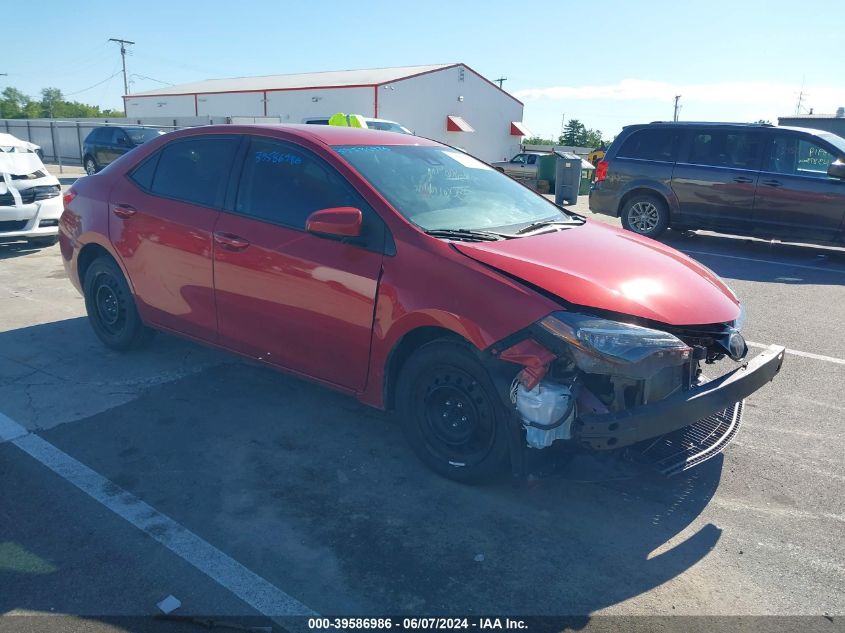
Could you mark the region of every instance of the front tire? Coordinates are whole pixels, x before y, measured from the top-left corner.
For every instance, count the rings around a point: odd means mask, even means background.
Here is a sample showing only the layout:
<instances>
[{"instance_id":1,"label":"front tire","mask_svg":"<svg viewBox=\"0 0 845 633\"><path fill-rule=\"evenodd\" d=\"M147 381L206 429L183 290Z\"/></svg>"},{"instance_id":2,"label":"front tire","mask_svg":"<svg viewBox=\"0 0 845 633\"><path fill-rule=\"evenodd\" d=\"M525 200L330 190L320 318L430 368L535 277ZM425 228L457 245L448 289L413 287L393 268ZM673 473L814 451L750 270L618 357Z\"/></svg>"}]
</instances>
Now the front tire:
<instances>
[{"instance_id":1,"label":"front tire","mask_svg":"<svg viewBox=\"0 0 845 633\"><path fill-rule=\"evenodd\" d=\"M649 195L636 195L626 201L621 214L622 225L625 229L647 237L654 238L662 234L669 226L669 215L668 208L664 201L655 196Z\"/></svg>"},{"instance_id":2,"label":"front tire","mask_svg":"<svg viewBox=\"0 0 845 633\"><path fill-rule=\"evenodd\" d=\"M84 298L90 324L98 338L107 346L118 351L124 351L141 346L151 338L153 331L144 326L137 311L132 293L120 269L111 258L100 257L90 264L86 272L84 282Z\"/></svg>"},{"instance_id":3,"label":"front tire","mask_svg":"<svg viewBox=\"0 0 845 633\"><path fill-rule=\"evenodd\" d=\"M84 161L84 169L87 175L91 176L96 174L98 170L97 164L93 157L87 156Z\"/></svg>"},{"instance_id":4,"label":"front tire","mask_svg":"<svg viewBox=\"0 0 845 633\"><path fill-rule=\"evenodd\" d=\"M504 473L509 458L507 426L509 415L486 370L468 345L450 341L435 341L425 345L415 352L402 368L397 382L396 403L397 414L404 433L414 452L430 468L444 477L466 483L477 483L495 478Z\"/></svg>"}]
</instances>

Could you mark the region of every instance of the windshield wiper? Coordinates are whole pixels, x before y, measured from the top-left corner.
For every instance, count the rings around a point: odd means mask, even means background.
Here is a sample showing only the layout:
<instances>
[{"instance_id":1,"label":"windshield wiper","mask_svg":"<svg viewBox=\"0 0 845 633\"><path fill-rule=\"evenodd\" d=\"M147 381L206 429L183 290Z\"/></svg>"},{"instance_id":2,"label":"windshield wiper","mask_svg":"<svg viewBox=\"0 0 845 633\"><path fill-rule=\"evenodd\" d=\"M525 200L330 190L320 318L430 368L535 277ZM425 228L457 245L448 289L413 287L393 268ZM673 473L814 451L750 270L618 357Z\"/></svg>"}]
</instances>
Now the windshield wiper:
<instances>
[{"instance_id":1,"label":"windshield wiper","mask_svg":"<svg viewBox=\"0 0 845 633\"><path fill-rule=\"evenodd\" d=\"M543 220L532 223L515 232L520 235L532 232L538 229L550 226L578 226L584 223L583 221L578 221L573 218L573 220L564 221L556 220Z\"/></svg>"},{"instance_id":2,"label":"windshield wiper","mask_svg":"<svg viewBox=\"0 0 845 633\"><path fill-rule=\"evenodd\" d=\"M440 237L451 238L460 240L475 241L496 241L506 239L511 236L492 232L468 229L429 229L424 232L435 237Z\"/></svg>"}]
</instances>

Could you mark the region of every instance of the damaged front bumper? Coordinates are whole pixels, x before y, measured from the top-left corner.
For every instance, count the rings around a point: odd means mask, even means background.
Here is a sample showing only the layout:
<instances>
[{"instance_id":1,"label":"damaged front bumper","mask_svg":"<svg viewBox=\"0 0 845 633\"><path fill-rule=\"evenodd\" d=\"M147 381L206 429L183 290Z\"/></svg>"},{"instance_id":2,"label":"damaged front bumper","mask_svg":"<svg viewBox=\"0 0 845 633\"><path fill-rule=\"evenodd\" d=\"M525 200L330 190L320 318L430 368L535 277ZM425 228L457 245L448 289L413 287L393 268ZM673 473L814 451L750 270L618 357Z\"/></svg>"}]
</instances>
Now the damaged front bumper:
<instances>
[{"instance_id":1,"label":"damaged front bumper","mask_svg":"<svg viewBox=\"0 0 845 633\"><path fill-rule=\"evenodd\" d=\"M730 373L699 386L680 392L658 401L631 409L610 413L581 416L573 429L573 437L583 445L594 450L604 450L617 449L662 436L704 421L713 416L726 416L733 419L738 425L742 400L771 381L781 368L786 348L772 344L768 349Z\"/></svg>"}]
</instances>

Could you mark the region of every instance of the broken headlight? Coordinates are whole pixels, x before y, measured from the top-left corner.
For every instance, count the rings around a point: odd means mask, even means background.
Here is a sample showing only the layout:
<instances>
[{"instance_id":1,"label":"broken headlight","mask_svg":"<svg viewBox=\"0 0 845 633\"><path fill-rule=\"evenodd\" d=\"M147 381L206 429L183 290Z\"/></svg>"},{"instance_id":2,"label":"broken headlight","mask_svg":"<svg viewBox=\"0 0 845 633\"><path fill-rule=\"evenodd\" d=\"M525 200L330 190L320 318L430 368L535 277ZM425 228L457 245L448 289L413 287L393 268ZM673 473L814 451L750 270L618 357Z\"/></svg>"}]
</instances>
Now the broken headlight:
<instances>
[{"instance_id":1,"label":"broken headlight","mask_svg":"<svg viewBox=\"0 0 845 633\"><path fill-rule=\"evenodd\" d=\"M538 323L545 331L566 342L577 367L587 373L621 375L638 379L646 379L665 368L684 364L690 360L691 348L671 333L621 322L603 319L592 316L567 312L555 312Z\"/></svg>"}]
</instances>

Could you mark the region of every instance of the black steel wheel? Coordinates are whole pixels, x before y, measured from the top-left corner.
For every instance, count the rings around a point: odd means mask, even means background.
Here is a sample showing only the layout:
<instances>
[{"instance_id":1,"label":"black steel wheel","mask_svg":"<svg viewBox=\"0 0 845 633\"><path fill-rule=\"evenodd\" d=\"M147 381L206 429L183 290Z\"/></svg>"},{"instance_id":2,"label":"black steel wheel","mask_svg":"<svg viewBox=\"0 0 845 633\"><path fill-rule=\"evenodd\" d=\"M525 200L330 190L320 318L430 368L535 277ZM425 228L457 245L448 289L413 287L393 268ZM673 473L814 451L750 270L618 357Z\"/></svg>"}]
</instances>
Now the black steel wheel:
<instances>
[{"instance_id":1,"label":"black steel wheel","mask_svg":"<svg viewBox=\"0 0 845 633\"><path fill-rule=\"evenodd\" d=\"M124 351L141 345L150 338L152 331L144 326L138 314L132 293L120 269L114 261L109 258L101 257L93 262L86 271L84 282L84 295L89 321L95 333L105 345L113 349Z\"/></svg>"},{"instance_id":2,"label":"black steel wheel","mask_svg":"<svg viewBox=\"0 0 845 633\"><path fill-rule=\"evenodd\" d=\"M397 412L405 434L415 452L433 470L449 478L465 482L477 482L489 479L503 472L508 460L507 422L508 413L485 368L468 346L449 341L435 341L417 350L402 368L398 379L396 397Z\"/></svg>"}]
</instances>

